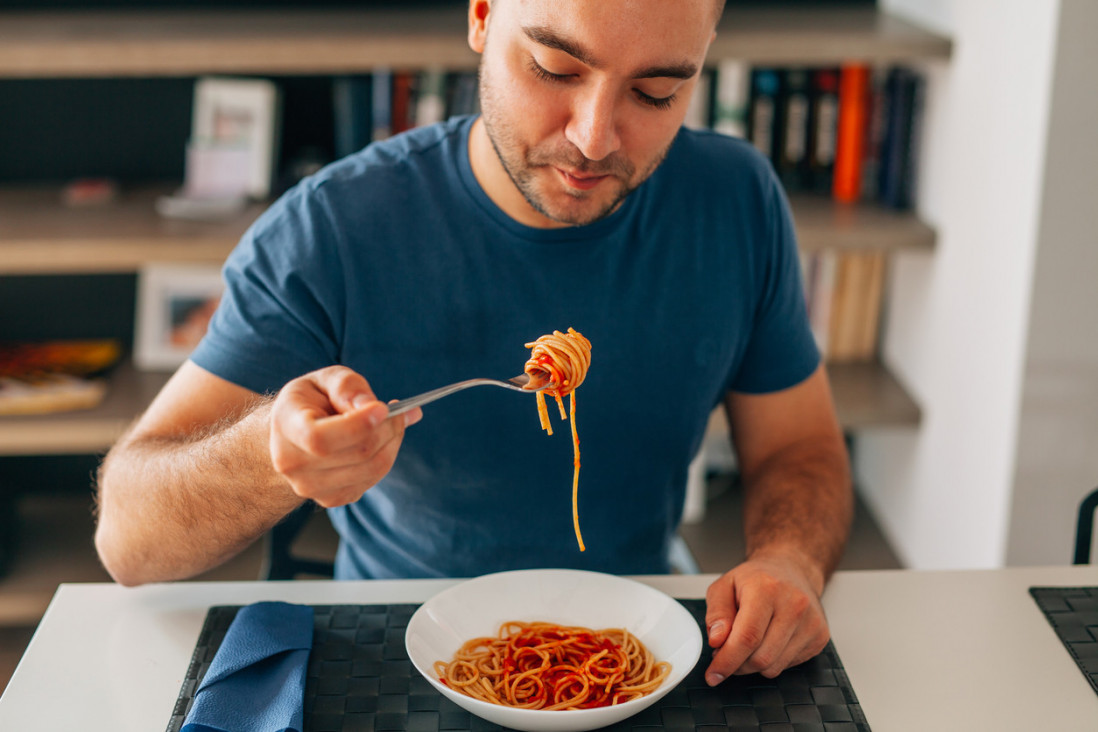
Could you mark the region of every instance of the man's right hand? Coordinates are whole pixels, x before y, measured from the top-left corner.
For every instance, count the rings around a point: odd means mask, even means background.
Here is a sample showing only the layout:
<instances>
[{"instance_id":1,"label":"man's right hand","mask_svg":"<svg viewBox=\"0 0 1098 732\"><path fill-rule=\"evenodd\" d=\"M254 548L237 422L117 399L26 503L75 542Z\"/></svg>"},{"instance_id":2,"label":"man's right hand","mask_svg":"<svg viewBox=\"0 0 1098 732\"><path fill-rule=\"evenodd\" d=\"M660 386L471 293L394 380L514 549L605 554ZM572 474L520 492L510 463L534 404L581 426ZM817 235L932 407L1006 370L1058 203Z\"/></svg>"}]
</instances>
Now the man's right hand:
<instances>
[{"instance_id":1,"label":"man's right hand","mask_svg":"<svg viewBox=\"0 0 1098 732\"><path fill-rule=\"evenodd\" d=\"M365 378L344 366L332 366L305 375L287 383L272 403L270 417L270 455L275 470L287 480L296 494L327 508L353 503L387 474L394 462L403 438L405 427L419 421L423 413L417 408L390 420L387 406L377 399Z\"/></svg>"}]
</instances>

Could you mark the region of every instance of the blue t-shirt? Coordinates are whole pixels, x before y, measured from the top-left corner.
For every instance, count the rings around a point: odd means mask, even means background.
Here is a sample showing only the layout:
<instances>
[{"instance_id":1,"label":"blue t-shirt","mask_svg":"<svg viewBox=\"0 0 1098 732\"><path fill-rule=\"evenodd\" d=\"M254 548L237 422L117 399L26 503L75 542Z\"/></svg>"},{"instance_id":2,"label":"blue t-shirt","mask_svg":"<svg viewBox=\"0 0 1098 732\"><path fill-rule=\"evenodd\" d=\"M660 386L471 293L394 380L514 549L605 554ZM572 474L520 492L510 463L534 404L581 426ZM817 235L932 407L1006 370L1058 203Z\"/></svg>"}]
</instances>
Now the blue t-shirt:
<instances>
[{"instance_id":1,"label":"blue t-shirt","mask_svg":"<svg viewBox=\"0 0 1098 732\"><path fill-rule=\"evenodd\" d=\"M582 468L579 477L579 519L587 551L580 553L572 527L572 442L567 422L556 422L552 437L541 431L534 397L491 387L467 390L425 407L423 421L408 429L393 470L357 502L329 512L341 539L336 565L337 578L456 577L530 567L578 568L628 574L668 572L668 549L681 517L688 465L701 443L708 416L727 391L762 393L790 387L811 375L820 360L807 323L797 250L788 205L769 165L744 141L708 132L681 130L662 165L611 216L582 227L539 230L513 221L488 198L471 171L467 142L473 118L463 117L376 143L303 181L274 204L250 229L224 266L227 293L192 361L216 375L260 393L275 392L294 377L331 364L344 364L364 375L381 400L407 397L453 381L482 376L506 378L521 373L529 351L523 345L544 334L573 327L592 341L592 366L576 397Z\"/></svg>"}]
</instances>

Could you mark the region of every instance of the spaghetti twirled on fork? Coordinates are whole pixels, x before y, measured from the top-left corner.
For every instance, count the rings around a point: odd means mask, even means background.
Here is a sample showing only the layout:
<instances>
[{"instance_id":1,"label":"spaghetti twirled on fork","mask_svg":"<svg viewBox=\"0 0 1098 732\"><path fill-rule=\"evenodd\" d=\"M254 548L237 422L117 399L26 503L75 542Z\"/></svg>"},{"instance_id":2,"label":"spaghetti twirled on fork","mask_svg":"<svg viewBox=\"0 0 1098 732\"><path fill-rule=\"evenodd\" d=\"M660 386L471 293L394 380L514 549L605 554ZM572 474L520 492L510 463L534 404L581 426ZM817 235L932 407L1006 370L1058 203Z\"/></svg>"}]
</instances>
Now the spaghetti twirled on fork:
<instances>
[{"instance_id":1,"label":"spaghetti twirled on fork","mask_svg":"<svg viewBox=\"0 0 1098 732\"><path fill-rule=\"evenodd\" d=\"M536 396L541 426L549 435L553 434L545 399L546 393L556 399L561 419L570 419L574 451L574 471L572 496L574 528L580 551L586 551L580 530L578 512L578 477L580 466L579 440L575 422L576 400L574 391L584 380L591 361L591 342L577 331L570 327L566 333L556 331L524 345L532 350L523 370L531 379L526 388L535 389L545 386ZM562 398L566 394L570 398L569 413L566 414Z\"/></svg>"}]
</instances>

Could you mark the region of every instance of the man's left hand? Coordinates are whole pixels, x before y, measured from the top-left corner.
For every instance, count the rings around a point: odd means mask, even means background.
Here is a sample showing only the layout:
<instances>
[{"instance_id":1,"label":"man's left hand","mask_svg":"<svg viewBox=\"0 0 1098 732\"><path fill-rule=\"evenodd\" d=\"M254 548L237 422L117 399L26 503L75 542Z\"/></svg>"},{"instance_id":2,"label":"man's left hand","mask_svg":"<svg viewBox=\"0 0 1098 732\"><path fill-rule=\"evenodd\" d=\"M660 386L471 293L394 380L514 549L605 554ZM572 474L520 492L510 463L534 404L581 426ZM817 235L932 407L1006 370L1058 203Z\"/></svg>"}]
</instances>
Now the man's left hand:
<instances>
[{"instance_id":1,"label":"man's left hand","mask_svg":"<svg viewBox=\"0 0 1098 732\"><path fill-rule=\"evenodd\" d=\"M824 583L797 561L781 556L752 557L719 578L708 587L706 625L709 645L716 650L705 677L708 684L714 686L731 674L759 673L769 678L775 677L785 669L808 660L821 652L829 640L829 630L820 600Z\"/></svg>"}]
</instances>

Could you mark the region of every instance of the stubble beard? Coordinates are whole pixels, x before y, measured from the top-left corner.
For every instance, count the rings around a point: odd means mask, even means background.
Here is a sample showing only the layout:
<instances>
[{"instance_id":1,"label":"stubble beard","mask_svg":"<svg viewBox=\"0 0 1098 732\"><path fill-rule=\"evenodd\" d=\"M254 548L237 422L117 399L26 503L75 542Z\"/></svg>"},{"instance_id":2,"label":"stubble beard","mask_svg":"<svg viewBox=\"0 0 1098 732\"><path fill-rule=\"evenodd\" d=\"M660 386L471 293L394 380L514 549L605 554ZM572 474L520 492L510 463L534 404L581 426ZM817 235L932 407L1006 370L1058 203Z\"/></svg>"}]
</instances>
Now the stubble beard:
<instances>
[{"instance_id":1,"label":"stubble beard","mask_svg":"<svg viewBox=\"0 0 1098 732\"><path fill-rule=\"evenodd\" d=\"M479 71L481 114L487 136L501 165L516 188L531 207L540 214L557 223L575 226L591 224L612 214L631 193L650 176L665 158L671 145L665 147L639 178L635 178L635 167L625 158L613 156L597 161L587 159L577 148L566 142L567 148L559 150L543 150L525 147L505 122L497 124L503 104L497 102L492 84L488 81L482 64ZM593 176L606 175L613 179L600 184L599 189L611 182L617 189L604 205L592 211L581 208L575 211L567 210L562 206L551 206L538 188L536 172L540 169L549 171L551 175L558 175L552 168ZM596 191L583 191L563 186L563 192L577 202L590 200Z\"/></svg>"}]
</instances>

